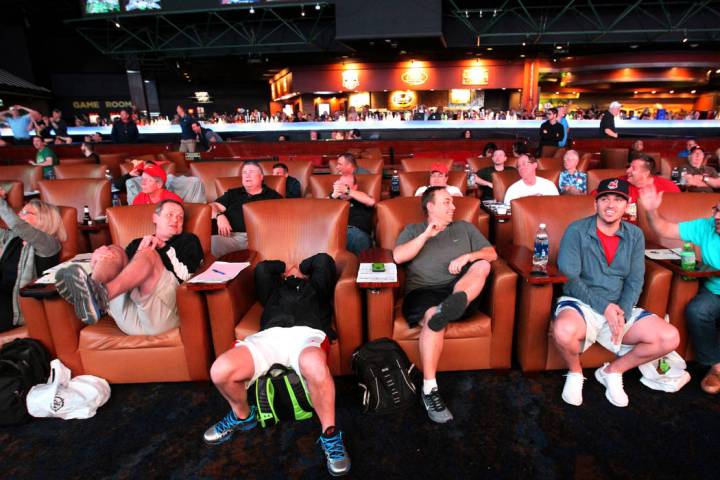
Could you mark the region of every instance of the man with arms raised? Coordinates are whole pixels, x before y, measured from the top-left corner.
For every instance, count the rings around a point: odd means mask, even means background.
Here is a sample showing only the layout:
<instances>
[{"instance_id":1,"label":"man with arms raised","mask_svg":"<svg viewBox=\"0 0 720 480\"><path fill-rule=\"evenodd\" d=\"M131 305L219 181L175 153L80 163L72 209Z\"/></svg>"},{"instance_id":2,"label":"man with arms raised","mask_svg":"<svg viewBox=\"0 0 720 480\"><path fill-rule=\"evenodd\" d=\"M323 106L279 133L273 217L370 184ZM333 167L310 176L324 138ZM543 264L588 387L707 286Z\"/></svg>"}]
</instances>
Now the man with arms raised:
<instances>
[{"instance_id":1,"label":"man with arms raised","mask_svg":"<svg viewBox=\"0 0 720 480\"><path fill-rule=\"evenodd\" d=\"M431 420L438 423L446 423L454 418L440 396L435 376L443 347L444 336L447 324L475 312L478 306L476 301L484 286L491 269L490 263L498 258L495 250L475 226L463 221L452 222L455 209L452 196L442 187L430 187L424 192L421 202L426 218L424 223L407 225L398 238L392 254L396 263L407 264L407 275L403 305L403 314L411 327L421 326L419 346L423 377L422 400Z\"/></svg>"},{"instance_id":2,"label":"man with arms raised","mask_svg":"<svg viewBox=\"0 0 720 480\"><path fill-rule=\"evenodd\" d=\"M563 286L563 295L558 299L554 314L553 339L569 370L562 394L563 401L576 406L582 405L583 378L580 354L596 342L620 356L615 361L605 364L595 371L595 377L606 389L605 397L615 406L624 407L630 403L623 387L622 374L628 370L663 356L676 348L680 339L677 330L658 316L635 306L642 291L645 269L643 233L639 228L622 220L629 198L629 184L621 179L606 179L600 183L595 198L596 214L574 222L568 227L561 241L558 257L558 269L569 278Z\"/></svg>"}]
</instances>

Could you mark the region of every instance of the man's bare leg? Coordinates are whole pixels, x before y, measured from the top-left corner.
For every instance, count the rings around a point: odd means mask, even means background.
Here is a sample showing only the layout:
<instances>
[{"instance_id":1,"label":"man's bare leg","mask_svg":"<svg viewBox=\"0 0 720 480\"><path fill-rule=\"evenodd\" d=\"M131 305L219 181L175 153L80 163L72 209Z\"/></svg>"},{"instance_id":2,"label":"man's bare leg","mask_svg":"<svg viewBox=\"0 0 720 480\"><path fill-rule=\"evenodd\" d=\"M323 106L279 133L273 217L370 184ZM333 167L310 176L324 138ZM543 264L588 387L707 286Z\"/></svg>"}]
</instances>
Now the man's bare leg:
<instances>
[{"instance_id":1,"label":"man's bare leg","mask_svg":"<svg viewBox=\"0 0 720 480\"><path fill-rule=\"evenodd\" d=\"M572 309L568 308L559 313L553 323L553 338L558 349L570 372L581 373L582 368L579 356L581 352L581 344L584 340L586 335L586 325L584 320L578 312Z\"/></svg>"},{"instance_id":2,"label":"man's bare leg","mask_svg":"<svg viewBox=\"0 0 720 480\"><path fill-rule=\"evenodd\" d=\"M676 328L654 314L643 318L634 323L623 336L622 343L628 345L635 345L631 351L610 363L606 369L606 373L623 373L640 365L659 358L676 349L679 343L679 334Z\"/></svg>"},{"instance_id":3,"label":"man's bare leg","mask_svg":"<svg viewBox=\"0 0 720 480\"><path fill-rule=\"evenodd\" d=\"M335 426L335 387L333 379L327 364L327 357L324 351L317 347L307 347L301 353L299 359L300 375L305 379L309 393L314 409L317 414L324 433L330 427Z\"/></svg>"}]
</instances>

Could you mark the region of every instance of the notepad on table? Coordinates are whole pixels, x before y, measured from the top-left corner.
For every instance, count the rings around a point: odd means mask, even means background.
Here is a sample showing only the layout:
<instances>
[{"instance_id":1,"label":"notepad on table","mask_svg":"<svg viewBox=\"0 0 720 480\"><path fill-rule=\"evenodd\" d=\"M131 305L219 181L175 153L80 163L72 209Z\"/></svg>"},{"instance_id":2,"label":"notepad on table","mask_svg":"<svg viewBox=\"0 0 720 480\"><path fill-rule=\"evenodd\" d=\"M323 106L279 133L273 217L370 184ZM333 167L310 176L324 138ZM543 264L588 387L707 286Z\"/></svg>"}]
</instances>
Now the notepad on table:
<instances>
[{"instance_id":1,"label":"notepad on table","mask_svg":"<svg viewBox=\"0 0 720 480\"><path fill-rule=\"evenodd\" d=\"M225 283L236 277L243 269L247 268L251 264L248 262L229 262L215 261L209 268L200 274L190 279L187 283Z\"/></svg>"},{"instance_id":2,"label":"notepad on table","mask_svg":"<svg viewBox=\"0 0 720 480\"><path fill-rule=\"evenodd\" d=\"M395 263L384 263L385 267L385 272L372 272L372 263L361 263L359 267L356 283L392 283L397 282L397 267Z\"/></svg>"}]
</instances>

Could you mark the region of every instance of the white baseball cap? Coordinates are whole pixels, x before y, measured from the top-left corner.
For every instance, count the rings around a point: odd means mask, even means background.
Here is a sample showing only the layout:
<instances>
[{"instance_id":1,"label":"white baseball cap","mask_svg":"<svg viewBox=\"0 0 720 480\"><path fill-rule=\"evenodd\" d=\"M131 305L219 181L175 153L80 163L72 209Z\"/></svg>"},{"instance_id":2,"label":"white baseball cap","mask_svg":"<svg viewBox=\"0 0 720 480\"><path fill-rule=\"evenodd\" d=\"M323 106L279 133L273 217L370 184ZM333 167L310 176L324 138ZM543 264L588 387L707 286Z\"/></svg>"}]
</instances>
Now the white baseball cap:
<instances>
[{"instance_id":1,"label":"white baseball cap","mask_svg":"<svg viewBox=\"0 0 720 480\"><path fill-rule=\"evenodd\" d=\"M622 105L621 103L617 101L613 101L609 106L609 109L620 108L622 107Z\"/></svg>"}]
</instances>

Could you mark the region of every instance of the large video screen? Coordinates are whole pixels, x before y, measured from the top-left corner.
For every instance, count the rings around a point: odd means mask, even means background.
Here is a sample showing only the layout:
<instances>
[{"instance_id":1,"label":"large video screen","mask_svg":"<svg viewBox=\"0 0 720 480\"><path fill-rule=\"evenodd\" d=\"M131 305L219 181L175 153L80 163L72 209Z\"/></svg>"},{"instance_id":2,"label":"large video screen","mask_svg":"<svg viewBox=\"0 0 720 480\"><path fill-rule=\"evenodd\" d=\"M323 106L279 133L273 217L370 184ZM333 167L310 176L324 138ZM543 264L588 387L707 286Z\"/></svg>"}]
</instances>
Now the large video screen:
<instances>
[{"instance_id":1,"label":"large video screen","mask_svg":"<svg viewBox=\"0 0 720 480\"><path fill-rule=\"evenodd\" d=\"M132 14L146 12L169 12L211 10L220 10L224 8L228 8L267 4L296 3L292 0L84 0L84 14L89 15L110 15L127 13Z\"/></svg>"},{"instance_id":2,"label":"large video screen","mask_svg":"<svg viewBox=\"0 0 720 480\"><path fill-rule=\"evenodd\" d=\"M130 12L135 11L161 10L161 0L127 0L125 7L126 11Z\"/></svg>"},{"instance_id":3,"label":"large video screen","mask_svg":"<svg viewBox=\"0 0 720 480\"><path fill-rule=\"evenodd\" d=\"M115 13L120 12L120 0L87 0L85 7L85 14L102 14Z\"/></svg>"}]
</instances>

